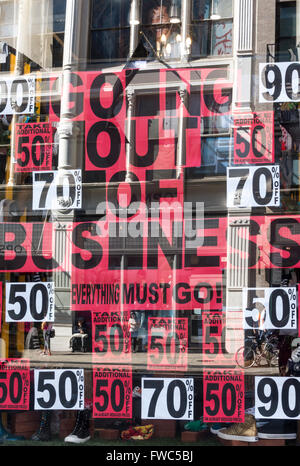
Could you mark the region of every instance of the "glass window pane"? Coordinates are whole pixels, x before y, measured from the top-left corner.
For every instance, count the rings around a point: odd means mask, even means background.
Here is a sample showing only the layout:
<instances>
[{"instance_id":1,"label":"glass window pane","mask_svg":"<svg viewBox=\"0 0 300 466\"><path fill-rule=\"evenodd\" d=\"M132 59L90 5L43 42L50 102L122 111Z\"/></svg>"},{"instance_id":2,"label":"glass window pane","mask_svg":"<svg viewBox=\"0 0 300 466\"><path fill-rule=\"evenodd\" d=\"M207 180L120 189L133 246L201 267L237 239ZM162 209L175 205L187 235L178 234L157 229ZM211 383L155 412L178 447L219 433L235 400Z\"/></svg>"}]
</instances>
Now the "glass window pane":
<instances>
[{"instance_id":1,"label":"glass window pane","mask_svg":"<svg viewBox=\"0 0 300 466\"><path fill-rule=\"evenodd\" d=\"M64 32L65 26L65 22L66 4L66 0L54 0L53 3L53 31L56 32Z\"/></svg>"},{"instance_id":2,"label":"glass window pane","mask_svg":"<svg viewBox=\"0 0 300 466\"><path fill-rule=\"evenodd\" d=\"M227 18L232 16L232 0L214 0L213 3L212 15L213 14L218 15L222 18Z\"/></svg>"},{"instance_id":3,"label":"glass window pane","mask_svg":"<svg viewBox=\"0 0 300 466\"><path fill-rule=\"evenodd\" d=\"M209 19L210 15L210 12L211 0L194 0L193 3L192 16L193 20L196 20Z\"/></svg>"},{"instance_id":4,"label":"glass window pane","mask_svg":"<svg viewBox=\"0 0 300 466\"><path fill-rule=\"evenodd\" d=\"M211 55L217 55L232 54L232 21L224 21L222 22L212 23L212 46Z\"/></svg>"},{"instance_id":5,"label":"glass window pane","mask_svg":"<svg viewBox=\"0 0 300 466\"><path fill-rule=\"evenodd\" d=\"M191 55L193 58L200 57L204 57L209 55L210 33L210 22L202 22L204 23L199 23L191 28L191 34L192 42L191 51Z\"/></svg>"},{"instance_id":6,"label":"glass window pane","mask_svg":"<svg viewBox=\"0 0 300 466\"><path fill-rule=\"evenodd\" d=\"M97 59L101 59L111 61L115 59L122 59L126 60L129 50L129 29L123 29L120 30L93 31L91 35L91 56L93 60Z\"/></svg>"},{"instance_id":7,"label":"glass window pane","mask_svg":"<svg viewBox=\"0 0 300 466\"><path fill-rule=\"evenodd\" d=\"M129 24L130 0L94 0L92 10L92 28L106 28L128 26Z\"/></svg>"}]
</instances>

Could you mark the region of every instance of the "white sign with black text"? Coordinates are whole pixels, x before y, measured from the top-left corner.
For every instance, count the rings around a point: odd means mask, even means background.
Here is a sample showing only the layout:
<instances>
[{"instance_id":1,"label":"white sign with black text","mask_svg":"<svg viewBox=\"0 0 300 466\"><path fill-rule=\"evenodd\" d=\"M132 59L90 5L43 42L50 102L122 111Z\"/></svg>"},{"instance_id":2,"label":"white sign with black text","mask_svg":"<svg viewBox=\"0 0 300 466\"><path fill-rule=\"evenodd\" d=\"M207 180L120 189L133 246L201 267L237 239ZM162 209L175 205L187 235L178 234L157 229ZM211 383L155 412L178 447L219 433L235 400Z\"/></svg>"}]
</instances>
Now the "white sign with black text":
<instances>
[{"instance_id":1,"label":"white sign with black text","mask_svg":"<svg viewBox=\"0 0 300 466\"><path fill-rule=\"evenodd\" d=\"M232 167L227 167L227 208L233 208L270 207L280 207L280 171L278 165L270 165L268 166L254 166Z\"/></svg>"},{"instance_id":2,"label":"white sign with black text","mask_svg":"<svg viewBox=\"0 0 300 466\"><path fill-rule=\"evenodd\" d=\"M10 283L6 283L5 304L5 314L6 322L40 322L44 320L54 322L54 307L55 303L54 282L29 282L25 283L21 282L12 282Z\"/></svg>"},{"instance_id":3,"label":"white sign with black text","mask_svg":"<svg viewBox=\"0 0 300 466\"><path fill-rule=\"evenodd\" d=\"M0 78L0 114L4 115L23 114L34 114L35 110L35 76L24 76L12 77L8 76Z\"/></svg>"},{"instance_id":4,"label":"white sign with black text","mask_svg":"<svg viewBox=\"0 0 300 466\"><path fill-rule=\"evenodd\" d=\"M243 288L243 325L244 329L274 329L297 330L297 291L296 287L280 287L276 288Z\"/></svg>"},{"instance_id":5,"label":"white sign with black text","mask_svg":"<svg viewBox=\"0 0 300 466\"><path fill-rule=\"evenodd\" d=\"M300 101L300 62L280 62L276 63L259 63L259 102L263 103L292 102L296 102Z\"/></svg>"},{"instance_id":6,"label":"white sign with black text","mask_svg":"<svg viewBox=\"0 0 300 466\"><path fill-rule=\"evenodd\" d=\"M34 410L79 410L84 409L84 369L34 369Z\"/></svg>"},{"instance_id":7,"label":"white sign with black text","mask_svg":"<svg viewBox=\"0 0 300 466\"><path fill-rule=\"evenodd\" d=\"M194 382L192 378L142 378L142 419L170 419L193 420L194 410Z\"/></svg>"},{"instance_id":8,"label":"white sign with black text","mask_svg":"<svg viewBox=\"0 0 300 466\"><path fill-rule=\"evenodd\" d=\"M300 378L294 377L261 377L255 376L255 418L278 419L300 419Z\"/></svg>"},{"instance_id":9,"label":"white sign with black text","mask_svg":"<svg viewBox=\"0 0 300 466\"><path fill-rule=\"evenodd\" d=\"M80 209L82 200L82 184L81 169L77 170L69 170L61 176L58 171L33 172L33 182L32 205L33 210L57 210Z\"/></svg>"}]
</instances>

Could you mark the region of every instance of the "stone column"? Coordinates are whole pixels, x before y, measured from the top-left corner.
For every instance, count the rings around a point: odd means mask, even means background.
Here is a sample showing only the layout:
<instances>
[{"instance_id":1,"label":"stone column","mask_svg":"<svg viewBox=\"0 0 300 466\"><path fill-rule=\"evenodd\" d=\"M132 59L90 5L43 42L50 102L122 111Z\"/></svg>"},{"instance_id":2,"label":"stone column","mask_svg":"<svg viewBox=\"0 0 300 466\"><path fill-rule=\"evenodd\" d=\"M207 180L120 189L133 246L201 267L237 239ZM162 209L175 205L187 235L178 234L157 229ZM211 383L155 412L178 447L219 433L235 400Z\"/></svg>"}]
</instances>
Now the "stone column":
<instances>
[{"instance_id":1,"label":"stone column","mask_svg":"<svg viewBox=\"0 0 300 466\"><path fill-rule=\"evenodd\" d=\"M252 84L252 80L253 44L253 22L254 0L234 0L234 58L235 64L234 75L233 98L233 111L237 111L237 108L243 111L251 111L252 96L251 94Z\"/></svg>"},{"instance_id":2,"label":"stone column","mask_svg":"<svg viewBox=\"0 0 300 466\"><path fill-rule=\"evenodd\" d=\"M62 91L60 121L57 129L59 138L58 171L58 183L60 184L68 170L81 168L82 164L81 157L78 156L78 137L80 133L80 128L74 120L75 113L72 110L74 104L70 105L71 80L72 72L80 70L84 65L87 56L87 52L89 25L89 0L67 0L66 8L64 50L63 59L62 82ZM64 254L67 272L54 272L54 279L56 294L56 316L59 317L59 311L65 311L69 309L70 303L71 269L71 252L69 245L68 233L72 227L74 216L74 211L65 205L61 210L53 211L52 215L54 223L54 239L55 243L54 252L54 258L61 261Z\"/></svg>"},{"instance_id":3,"label":"stone column","mask_svg":"<svg viewBox=\"0 0 300 466\"><path fill-rule=\"evenodd\" d=\"M251 210L247 209L228 209L227 266L226 303L226 348L228 352L233 353L237 350L244 338L244 332L242 322L242 292L243 288L248 286L248 264L247 259L241 259L241 250L247 258L249 246L249 231ZM233 14L234 20L234 62L233 85L233 113L237 114L241 112L250 114L252 109L252 86L253 72L252 68L253 62L253 22L254 0L234 0L233 4L234 8Z\"/></svg>"}]
</instances>

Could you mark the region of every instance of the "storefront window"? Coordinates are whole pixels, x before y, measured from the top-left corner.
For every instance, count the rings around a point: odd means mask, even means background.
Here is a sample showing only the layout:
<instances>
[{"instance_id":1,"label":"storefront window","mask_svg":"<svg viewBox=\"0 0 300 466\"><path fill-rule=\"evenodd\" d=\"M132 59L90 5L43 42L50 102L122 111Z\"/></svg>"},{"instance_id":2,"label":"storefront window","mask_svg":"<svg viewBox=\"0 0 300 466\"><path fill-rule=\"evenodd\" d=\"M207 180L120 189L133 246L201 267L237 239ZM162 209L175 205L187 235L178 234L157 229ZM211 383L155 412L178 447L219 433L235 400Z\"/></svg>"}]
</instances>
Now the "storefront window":
<instances>
[{"instance_id":1,"label":"storefront window","mask_svg":"<svg viewBox=\"0 0 300 466\"><path fill-rule=\"evenodd\" d=\"M0 0L0 443L20 445L87 444L107 447L105 461L118 461L117 449L130 447L150 460L173 460L172 451L192 453L194 446L297 445L300 414L299 389L299 284L300 276L299 113L300 91L299 38L299 1L209 0ZM143 444L173 447L165 457L142 449ZM129 457L130 462L139 463L138 457Z\"/></svg>"}]
</instances>

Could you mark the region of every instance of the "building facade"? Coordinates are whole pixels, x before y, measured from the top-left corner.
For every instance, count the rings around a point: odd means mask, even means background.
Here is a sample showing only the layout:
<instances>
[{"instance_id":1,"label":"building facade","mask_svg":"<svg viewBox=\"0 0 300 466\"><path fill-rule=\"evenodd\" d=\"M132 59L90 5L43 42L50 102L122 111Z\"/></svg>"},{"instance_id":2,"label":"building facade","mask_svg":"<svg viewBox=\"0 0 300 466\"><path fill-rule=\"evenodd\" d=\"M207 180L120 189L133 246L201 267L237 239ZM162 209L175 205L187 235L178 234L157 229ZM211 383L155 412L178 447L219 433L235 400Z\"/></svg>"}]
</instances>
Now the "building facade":
<instances>
[{"instance_id":1,"label":"building facade","mask_svg":"<svg viewBox=\"0 0 300 466\"><path fill-rule=\"evenodd\" d=\"M172 437L196 441L216 423L226 424L212 434L217 442L297 442L300 397L297 363L299 260L299 191L300 1L264 0L0 0L0 62L1 176L0 271L2 279L1 366L6 389L0 404L3 421L18 436L17 421L30 412L40 415L48 427L37 434L32 426L23 431L25 439L48 440L54 415L59 421L55 435L77 444L112 430L125 439L131 436L125 426L153 426L141 436ZM66 433L77 415L83 427L71 440ZM56 336L49 337L51 326Z\"/></svg>"}]
</instances>

